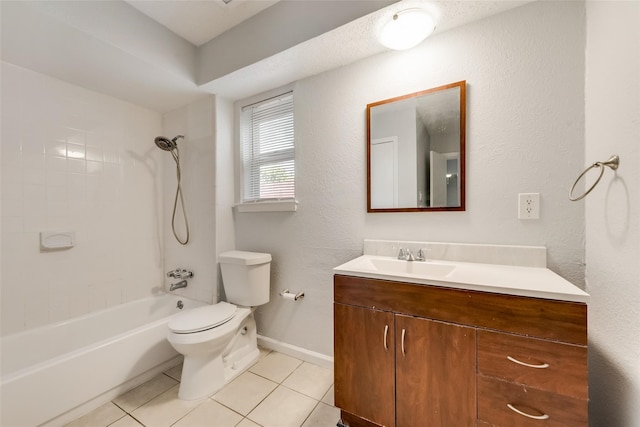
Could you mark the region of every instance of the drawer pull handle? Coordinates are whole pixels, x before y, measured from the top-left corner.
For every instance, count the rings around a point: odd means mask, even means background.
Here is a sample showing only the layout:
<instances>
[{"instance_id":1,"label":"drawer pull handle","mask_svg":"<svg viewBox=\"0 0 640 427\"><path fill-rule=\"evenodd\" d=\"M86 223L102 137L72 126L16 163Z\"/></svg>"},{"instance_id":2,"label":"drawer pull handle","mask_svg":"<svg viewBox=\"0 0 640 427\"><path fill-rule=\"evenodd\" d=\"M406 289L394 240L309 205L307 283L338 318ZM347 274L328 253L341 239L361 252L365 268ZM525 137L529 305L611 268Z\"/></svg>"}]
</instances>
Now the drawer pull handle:
<instances>
[{"instance_id":1,"label":"drawer pull handle","mask_svg":"<svg viewBox=\"0 0 640 427\"><path fill-rule=\"evenodd\" d=\"M406 355L405 350L405 338L406 330L404 329L402 330L401 343L401 348L403 356Z\"/></svg>"},{"instance_id":2,"label":"drawer pull handle","mask_svg":"<svg viewBox=\"0 0 640 427\"><path fill-rule=\"evenodd\" d=\"M511 404L507 404L507 407L520 415L533 419L540 420L544 420L549 419L549 415L545 414L541 415L531 415L519 410L516 408Z\"/></svg>"},{"instance_id":3,"label":"drawer pull handle","mask_svg":"<svg viewBox=\"0 0 640 427\"><path fill-rule=\"evenodd\" d=\"M383 336L384 348L386 352L388 349L387 341L388 329L389 329L388 325L385 325L384 338Z\"/></svg>"},{"instance_id":4,"label":"drawer pull handle","mask_svg":"<svg viewBox=\"0 0 640 427\"><path fill-rule=\"evenodd\" d=\"M535 365L526 363L518 360L510 356L507 356L507 359L517 364L528 367L538 369L544 369L549 367L549 364L546 363L540 364Z\"/></svg>"}]
</instances>

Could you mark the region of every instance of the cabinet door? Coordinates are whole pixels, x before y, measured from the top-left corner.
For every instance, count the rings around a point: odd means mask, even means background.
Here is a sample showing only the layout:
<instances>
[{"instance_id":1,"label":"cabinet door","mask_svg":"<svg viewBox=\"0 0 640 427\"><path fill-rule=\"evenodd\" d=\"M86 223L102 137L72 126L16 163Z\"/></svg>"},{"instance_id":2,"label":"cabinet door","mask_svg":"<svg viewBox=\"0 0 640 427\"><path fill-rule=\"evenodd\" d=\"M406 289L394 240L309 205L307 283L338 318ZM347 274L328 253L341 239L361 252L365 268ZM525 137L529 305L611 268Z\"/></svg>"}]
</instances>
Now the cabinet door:
<instances>
[{"instance_id":1,"label":"cabinet door","mask_svg":"<svg viewBox=\"0 0 640 427\"><path fill-rule=\"evenodd\" d=\"M475 379L476 347L475 329L467 327L419 318L396 315L396 411L397 427L412 427L423 425L433 427L459 427L476 426L476 383Z\"/></svg>"},{"instance_id":2,"label":"cabinet door","mask_svg":"<svg viewBox=\"0 0 640 427\"><path fill-rule=\"evenodd\" d=\"M393 427L395 422L394 354L394 317L392 313L334 303L334 349L335 405L343 410L384 426Z\"/></svg>"}]
</instances>

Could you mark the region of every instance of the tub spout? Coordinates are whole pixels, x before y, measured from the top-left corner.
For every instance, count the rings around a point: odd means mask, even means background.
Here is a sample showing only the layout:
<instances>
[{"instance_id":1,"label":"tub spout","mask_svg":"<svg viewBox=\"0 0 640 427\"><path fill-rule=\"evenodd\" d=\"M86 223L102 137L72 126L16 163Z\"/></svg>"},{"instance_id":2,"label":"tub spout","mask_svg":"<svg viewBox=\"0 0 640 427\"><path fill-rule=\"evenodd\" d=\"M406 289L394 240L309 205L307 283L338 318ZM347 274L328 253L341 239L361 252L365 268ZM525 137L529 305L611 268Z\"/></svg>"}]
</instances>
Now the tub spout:
<instances>
[{"instance_id":1,"label":"tub spout","mask_svg":"<svg viewBox=\"0 0 640 427\"><path fill-rule=\"evenodd\" d=\"M170 291L173 291L178 289L187 287L187 280L181 280L181 281L170 285Z\"/></svg>"}]
</instances>

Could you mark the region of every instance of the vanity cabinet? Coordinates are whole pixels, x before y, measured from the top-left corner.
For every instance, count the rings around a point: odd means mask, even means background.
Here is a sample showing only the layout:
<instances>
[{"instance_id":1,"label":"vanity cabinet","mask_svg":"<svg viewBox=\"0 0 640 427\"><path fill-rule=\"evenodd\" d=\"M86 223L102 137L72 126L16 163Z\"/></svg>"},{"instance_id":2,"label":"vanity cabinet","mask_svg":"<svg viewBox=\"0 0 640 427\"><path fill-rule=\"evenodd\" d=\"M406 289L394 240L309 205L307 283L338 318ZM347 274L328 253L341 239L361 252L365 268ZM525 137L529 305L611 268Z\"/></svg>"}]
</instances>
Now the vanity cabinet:
<instances>
[{"instance_id":1,"label":"vanity cabinet","mask_svg":"<svg viewBox=\"0 0 640 427\"><path fill-rule=\"evenodd\" d=\"M395 332L393 328L394 314L387 312L335 303L334 320L343 326L335 329L335 346L341 350L334 355L335 379L341 384L339 393L335 394L336 405L346 411L385 426L395 425L395 354L393 349Z\"/></svg>"},{"instance_id":2,"label":"vanity cabinet","mask_svg":"<svg viewBox=\"0 0 640 427\"><path fill-rule=\"evenodd\" d=\"M556 426L587 427L587 367L586 304L474 291L359 277L336 275L334 279L335 361L335 405L341 409L342 424L349 426L444 427L489 426L501 427Z\"/></svg>"},{"instance_id":3,"label":"vanity cabinet","mask_svg":"<svg viewBox=\"0 0 640 427\"><path fill-rule=\"evenodd\" d=\"M349 413L355 414L380 426L420 426L425 419L432 419L431 426L475 425L475 331L467 327L361 307L339 304L335 304L335 321L341 326L336 328L335 345L341 351L335 353L335 383L340 384L335 393L336 406ZM467 421L463 424L459 424L462 419Z\"/></svg>"}]
</instances>

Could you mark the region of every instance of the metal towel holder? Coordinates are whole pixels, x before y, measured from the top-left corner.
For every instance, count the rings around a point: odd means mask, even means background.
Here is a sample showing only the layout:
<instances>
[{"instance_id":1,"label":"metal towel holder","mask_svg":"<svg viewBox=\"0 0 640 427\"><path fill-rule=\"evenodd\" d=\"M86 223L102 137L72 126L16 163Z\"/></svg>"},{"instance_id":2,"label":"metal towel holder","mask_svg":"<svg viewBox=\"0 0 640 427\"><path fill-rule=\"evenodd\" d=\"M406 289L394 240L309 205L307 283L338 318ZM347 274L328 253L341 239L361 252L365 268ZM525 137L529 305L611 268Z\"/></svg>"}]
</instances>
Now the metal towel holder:
<instances>
[{"instance_id":1,"label":"metal towel holder","mask_svg":"<svg viewBox=\"0 0 640 427\"><path fill-rule=\"evenodd\" d=\"M569 199L572 201L577 201L582 199L588 195L596 186L599 182L603 175L605 170L604 166L607 166L613 170L617 170L619 166L619 158L617 155L613 155L607 161L603 162L596 162L583 171L578 177L572 186L569 192ZM598 177L592 185L581 196L577 197L572 196L575 187L582 177L586 175L592 168L600 168L600 173Z\"/></svg>"}]
</instances>

